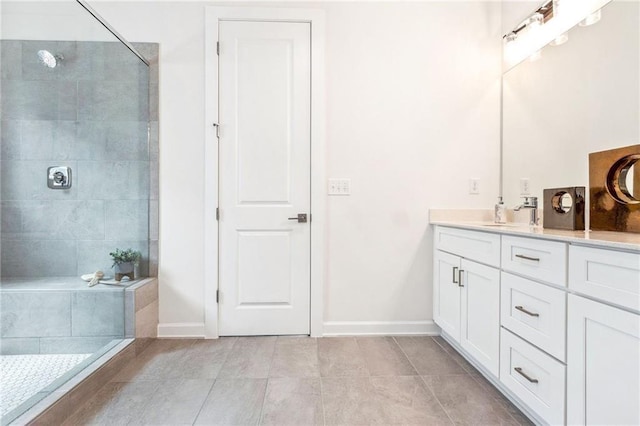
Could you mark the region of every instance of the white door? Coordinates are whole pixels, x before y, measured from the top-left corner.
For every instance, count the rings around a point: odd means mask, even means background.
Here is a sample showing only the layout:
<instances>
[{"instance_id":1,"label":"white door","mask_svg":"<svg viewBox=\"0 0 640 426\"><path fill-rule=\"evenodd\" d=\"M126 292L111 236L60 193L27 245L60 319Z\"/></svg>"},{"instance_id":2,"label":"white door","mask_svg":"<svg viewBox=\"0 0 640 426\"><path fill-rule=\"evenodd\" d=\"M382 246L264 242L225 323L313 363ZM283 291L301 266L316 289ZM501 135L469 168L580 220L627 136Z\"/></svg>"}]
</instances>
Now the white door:
<instances>
[{"instance_id":1,"label":"white door","mask_svg":"<svg viewBox=\"0 0 640 426\"><path fill-rule=\"evenodd\" d=\"M310 223L288 219L310 213L310 23L225 21L219 23L219 118L221 125L219 144L220 196L219 249L220 335L261 335L310 334Z\"/></svg>"},{"instance_id":2,"label":"white door","mask_svg":"<svg viewBox=\"0 0 640 426\"><path fill-rule=\"evenodd\" d=\"M640 315L570 294L568 298L567 386L567 423L573 425L640 425Z\"/></svg>"},{"instance_id":3,"label":"white door","mask_svg":"<svg viewBox=\"0 0 640 426\"><path fill-rule=\"evenodd\" d=\"M434 256L434 322L440 326L444 331L458 342L460 338L460 298L461 288L459 285L459 270L461 258L438 250L436 250Z\"/></svg>"},{"instance_id":4,"label":"white door","mask_svg":"<svg viewBox=\"0 0 640 426\"><path fill-rule=\"evenodd\" d=\"M499 345L500 325L500 274L498 269L463 259L461 263L461 283L462 287L461 298L461 332L460 345L498 378L499 372L499 359L500 349Z\"/></svg>"}]
</instances>

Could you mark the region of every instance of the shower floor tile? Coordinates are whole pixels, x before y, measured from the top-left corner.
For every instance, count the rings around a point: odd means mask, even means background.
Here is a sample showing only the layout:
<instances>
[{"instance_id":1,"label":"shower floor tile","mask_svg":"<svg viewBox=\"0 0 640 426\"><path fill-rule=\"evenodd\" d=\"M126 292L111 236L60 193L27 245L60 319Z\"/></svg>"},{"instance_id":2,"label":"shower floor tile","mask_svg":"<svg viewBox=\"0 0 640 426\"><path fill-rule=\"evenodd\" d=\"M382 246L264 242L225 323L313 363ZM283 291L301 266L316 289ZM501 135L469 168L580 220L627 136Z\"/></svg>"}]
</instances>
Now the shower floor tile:
<instances>
[{"instance_id":1,"label":"shower floor tile","mask_svg":"<svg viewBox=\"0 0 640 426\"><path fill-rule=\"evenodd\" d=\"M92 354L39 354L37 355L4 355L0 356L0 393L0 416L3 416L43 389L91 355Z\"/></svg>"}]
</instances>

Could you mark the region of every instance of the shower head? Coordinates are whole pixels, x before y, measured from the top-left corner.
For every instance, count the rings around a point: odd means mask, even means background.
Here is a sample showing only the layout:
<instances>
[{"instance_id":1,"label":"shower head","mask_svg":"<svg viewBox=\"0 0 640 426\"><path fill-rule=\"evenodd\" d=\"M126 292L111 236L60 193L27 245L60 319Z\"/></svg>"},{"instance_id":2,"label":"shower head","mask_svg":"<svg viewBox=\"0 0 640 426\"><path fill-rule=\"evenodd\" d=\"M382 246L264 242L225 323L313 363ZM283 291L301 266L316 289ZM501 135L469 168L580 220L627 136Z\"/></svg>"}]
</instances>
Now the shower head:
<instances>
[{"instance_id":1,"label":"shower head","mask_svg":"<svg viewBox=\"0 0 640 426\"><path fill-rule=\"evenodd\" d=\"M54 55L50 52L46 50L39 50L37 53L41 63L45 66L49 68L54 68L64 59L62 55Z\"/></svg>"}]
</instances>

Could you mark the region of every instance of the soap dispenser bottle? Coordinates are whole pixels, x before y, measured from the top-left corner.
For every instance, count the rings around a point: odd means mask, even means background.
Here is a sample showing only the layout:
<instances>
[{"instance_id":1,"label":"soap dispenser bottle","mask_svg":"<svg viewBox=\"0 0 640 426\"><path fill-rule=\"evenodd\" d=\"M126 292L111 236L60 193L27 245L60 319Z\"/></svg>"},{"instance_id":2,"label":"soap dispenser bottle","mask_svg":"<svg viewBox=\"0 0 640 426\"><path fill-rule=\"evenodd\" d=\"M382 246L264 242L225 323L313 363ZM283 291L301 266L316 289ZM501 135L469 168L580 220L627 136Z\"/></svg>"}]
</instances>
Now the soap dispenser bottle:
<instances>
[{"instance_id":1,"label":"soap dispenser bottle","mask_svg":"<svg viewBox=\"0 0 640 426\"><path fill-rule=\"evenodd\" d=\"M497 223L506 223L506 207L501 196L499 197L498 198L498 202L495 206L494 213L494 222Z\"/></svg>"}]
</instances>

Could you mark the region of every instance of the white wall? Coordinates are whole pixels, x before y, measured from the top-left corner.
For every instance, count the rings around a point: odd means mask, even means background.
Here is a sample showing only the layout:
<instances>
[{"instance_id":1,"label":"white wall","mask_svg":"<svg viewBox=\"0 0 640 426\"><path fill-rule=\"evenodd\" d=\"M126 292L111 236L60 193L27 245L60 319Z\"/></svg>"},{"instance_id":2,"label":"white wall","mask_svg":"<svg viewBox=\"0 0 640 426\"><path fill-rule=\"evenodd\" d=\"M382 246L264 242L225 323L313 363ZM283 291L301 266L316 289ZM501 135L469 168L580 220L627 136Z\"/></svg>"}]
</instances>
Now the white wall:
<instances>
[{"instance_id":1,"label":"white wall","mask_svg":"<svg viewBox=\"0 0 640 426\"><path fill-rule=\"evenodd\" d=\"M422 2L285 4L325 9L327 27L327 114L328 176L351 178L352 196L328 198L328 273L325 288L324 320L332 332L357 329L359 321L378 321L398 332L415 320L425 330L431 319L431 240L427 212L429 208L491 208L498 192L499 154L500 3L468 2ZM215 260L203 258L203 221L203 213L204 163L204 12L205 2L118 2L90 1L91 5L131 42L160 42L160 321L186 333L197 331L202 323L204 286L216 278L202 276L203 264ZM468 195L468 177L481 178L481 195Z\"/></svg>"}]
</instances>

